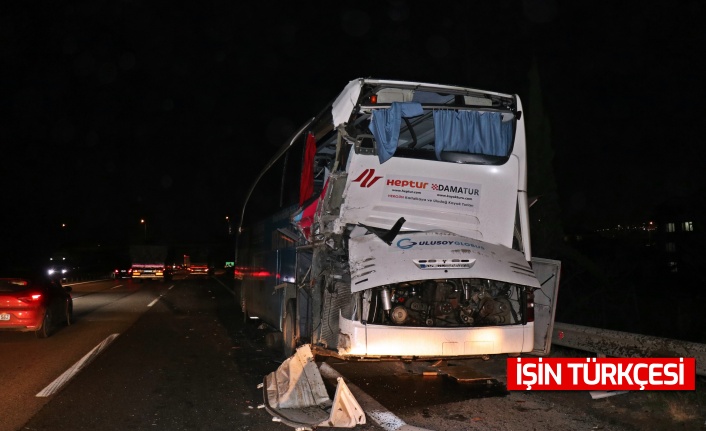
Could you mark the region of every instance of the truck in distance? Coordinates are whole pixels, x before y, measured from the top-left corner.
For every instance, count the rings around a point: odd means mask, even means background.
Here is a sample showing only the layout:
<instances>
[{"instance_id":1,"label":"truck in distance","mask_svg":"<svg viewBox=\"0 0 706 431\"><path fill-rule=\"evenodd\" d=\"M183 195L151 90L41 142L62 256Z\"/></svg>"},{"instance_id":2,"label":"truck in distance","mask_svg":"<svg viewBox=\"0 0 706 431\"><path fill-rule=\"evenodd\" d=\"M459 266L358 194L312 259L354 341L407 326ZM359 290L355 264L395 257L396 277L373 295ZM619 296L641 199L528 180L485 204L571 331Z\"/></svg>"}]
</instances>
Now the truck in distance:
<instances>
[{"instance_id":1,"label":"truck in distance","mask_svg":"<svg viewBox=\"0 0 706 431\"><path fill-rule=\"evenodd\" d=\"M131 278L138 281L147 280L162 281L167 280L171 277L170 273L166 270L166 263L168 251L168 247L159 245L138 245L130 247L131 267Z\"/></svg>"}]
</instances>

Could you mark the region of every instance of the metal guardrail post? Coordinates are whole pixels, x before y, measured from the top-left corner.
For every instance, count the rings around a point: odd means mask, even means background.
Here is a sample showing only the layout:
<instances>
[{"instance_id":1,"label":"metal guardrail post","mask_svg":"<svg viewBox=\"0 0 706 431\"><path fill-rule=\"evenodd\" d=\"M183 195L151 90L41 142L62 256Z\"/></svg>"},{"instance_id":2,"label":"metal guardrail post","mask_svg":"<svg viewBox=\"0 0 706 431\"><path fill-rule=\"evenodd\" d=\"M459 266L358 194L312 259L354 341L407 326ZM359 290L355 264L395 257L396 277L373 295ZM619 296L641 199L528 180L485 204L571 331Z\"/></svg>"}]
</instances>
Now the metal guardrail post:
<instances>
[{"instance_id":1,"label":"metal guardrail post","mask_svg":"<svg viewBox=\"0 0 706 431\"><path fill-rule=\"evenodd\" d=\"M706 376L706 344L696 343L657 337L563 323L555 322L553 327L552 344L586 351L613 357L695 357L697 375Z\"/></svg>"}]
</instances>

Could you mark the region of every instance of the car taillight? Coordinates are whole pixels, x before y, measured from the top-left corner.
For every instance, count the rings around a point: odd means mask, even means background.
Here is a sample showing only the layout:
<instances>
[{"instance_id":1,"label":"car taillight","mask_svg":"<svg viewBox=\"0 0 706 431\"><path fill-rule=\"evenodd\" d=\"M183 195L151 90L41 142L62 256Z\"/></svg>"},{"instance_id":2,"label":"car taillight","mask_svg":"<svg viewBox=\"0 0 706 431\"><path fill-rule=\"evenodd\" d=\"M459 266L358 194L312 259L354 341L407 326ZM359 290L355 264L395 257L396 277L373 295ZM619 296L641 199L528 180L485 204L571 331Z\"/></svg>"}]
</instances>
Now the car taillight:
<instances>
[{"instance_id":1,"label":"car taillight","mask_svg":"<svg viewBox=\"0 0 706 431\"><path fill-rule=\"evenodd\" d=\"M530 288L526 288L526 309L525 313L527 322L534 322L535 318L534 307L534 290Z\"/></svg>"},{"instance_id":2,"label":"car taillight","mask_svg":"<svg viewBox=\"0 0 706 431\"><path fill-rule=\"evenodd\" d=\"M18 297L18 300L25 303L33 303L38 302L42 299L42 294L38 293L33 293L26 296L20 297Z\"/></svg>"}]
</instances>

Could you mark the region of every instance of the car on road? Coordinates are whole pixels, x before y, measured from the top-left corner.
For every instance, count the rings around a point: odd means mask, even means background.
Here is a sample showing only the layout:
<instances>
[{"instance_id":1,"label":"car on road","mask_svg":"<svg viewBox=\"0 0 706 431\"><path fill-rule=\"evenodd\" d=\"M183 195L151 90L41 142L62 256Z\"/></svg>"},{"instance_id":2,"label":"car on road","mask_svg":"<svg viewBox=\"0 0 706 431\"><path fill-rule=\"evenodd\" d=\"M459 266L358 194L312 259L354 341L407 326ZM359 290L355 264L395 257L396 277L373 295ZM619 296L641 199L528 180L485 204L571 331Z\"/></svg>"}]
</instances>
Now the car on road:
<instances>
[{"instance_id":1,"label":"car on road","mask_svg":"<svg viewBox=\"0 0 706 431\"><path fill-rule=\"evenodd\" d=\"M61 281L56 277L48 277L42 274L14 274L0 274L0 330L20 331L25 332L34 331L39 338L49 337L60 325L73 323L73 305L70 286L62 286Z\"/></svg>"},{"instance_id":2,"label":"car on road","mask_svg":"<svg viewBox=\"0 0 706 431\"><path fill-rule=\"evenodd\" d=\"M115 279L118 279L131 278L132 274L132 270L131 265L118 265L113 271L111 276Z\"/></svg>"},{"instance_id":3,"label":"car on road","mask_svg":"<svg viewBox=\"0 0 706 431\"><path fill-rule=\"evenodd\" d=\"M59 280L61 282L67 282L70 275L71 269L66 265L52 265L46 269L46 276L50 278Z\"/></svg>"},{"instance_id":4,"label":"car on road","mask_svg":"<svg viewBox=\"0 0 706 431\"><path fill-rule=\"evenodd\" d=\"M211 272L208 266L209 265L192 264L188 269L189 275L196 276L207 276L211 275Z\"/></svg>"}]
</instances>

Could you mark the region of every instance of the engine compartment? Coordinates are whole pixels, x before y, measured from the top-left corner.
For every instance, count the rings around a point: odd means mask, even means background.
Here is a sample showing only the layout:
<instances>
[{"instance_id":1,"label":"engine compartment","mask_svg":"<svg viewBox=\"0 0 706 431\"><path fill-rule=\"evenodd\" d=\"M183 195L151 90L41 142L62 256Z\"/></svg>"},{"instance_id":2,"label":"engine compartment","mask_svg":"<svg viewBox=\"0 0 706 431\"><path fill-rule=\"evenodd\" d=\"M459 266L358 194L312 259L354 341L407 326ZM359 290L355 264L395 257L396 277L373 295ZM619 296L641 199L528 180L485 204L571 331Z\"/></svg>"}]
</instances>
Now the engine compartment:
<instances>
[{"instance_id":1,"label":"engine compartment","mask_svg":"<svg viewBox=\"0 0 706 431\"><path fill-rule=\"evenodd\" d=\"M437 279L412 281L382 286L366 290L362 296L362 315L368 324L421 327L459 327L492 326L522 324L527 322L527 310L533 307L533 288L494 280L464 278L462 279Z\"/></svg>"}]
</instances>

